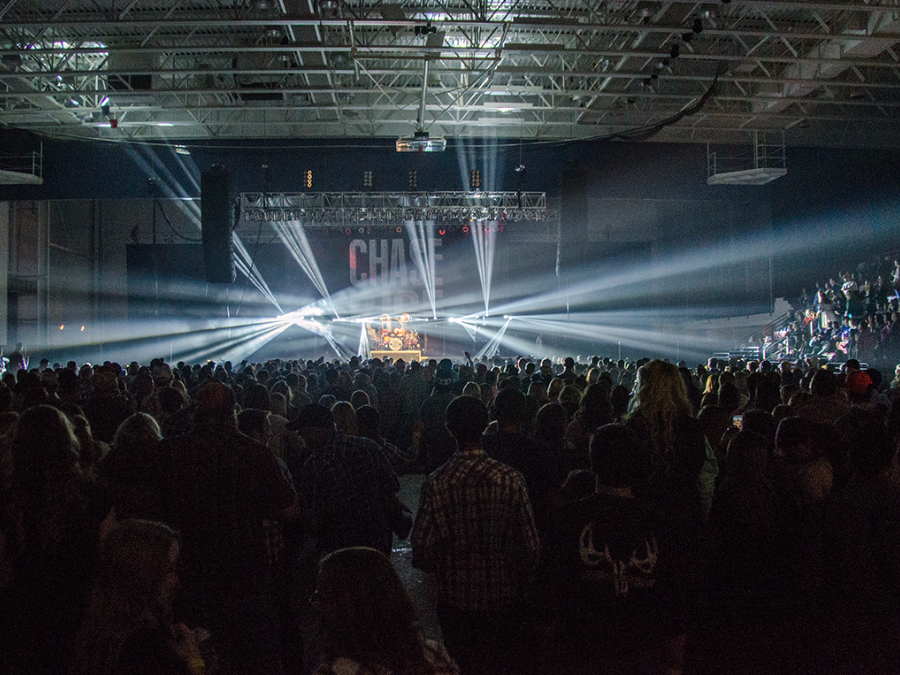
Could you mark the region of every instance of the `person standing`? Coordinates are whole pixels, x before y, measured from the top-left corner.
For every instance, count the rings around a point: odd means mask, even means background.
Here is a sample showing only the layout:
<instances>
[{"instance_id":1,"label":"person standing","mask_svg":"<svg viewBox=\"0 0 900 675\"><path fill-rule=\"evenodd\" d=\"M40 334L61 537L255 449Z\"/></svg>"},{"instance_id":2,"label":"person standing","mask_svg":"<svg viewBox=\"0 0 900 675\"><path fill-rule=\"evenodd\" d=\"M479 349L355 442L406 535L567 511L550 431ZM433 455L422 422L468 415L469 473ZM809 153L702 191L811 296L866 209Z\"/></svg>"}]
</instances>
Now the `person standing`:
<instances>
[{"instance_id":1,"label":"person standing","mask_svg":"<svg viewBox=\"0 0 900 675\"><path fill-rule=\"evenodd\" d=\"M453 400L447 408L447 428L457 444L457 450L445 464L428 476L422 488L416 521L411 536L414 566L434 575L437 587L437 612L448 651L456 659L462 673L515 670L514 655L521 657L527 645L527 621L522 610L527 589L540 554L540 543L524 478L518 471L486 455L482 447L482 435L488 424L488 413L482 402L474 398L462 396Z\"/></svg>"},{"instance_id":2,"label":"person standing","mask_svg":"<svg viewBox=\"0 0 900 675\"><path fill-rule=\"evenodd\" d=\"M272 451L238 431L233 391L217 381L205 385L196 393L192 433L163 441L158 451L161 458L167 523L182 534L181 579L184 585L182 610L187 621L208 627L215 637L217 649L227 665L241 673L281 673L282 667L263 520L290 519L299 515L299 502L293 487L283 475Z\"/></svg>"},{"instance_id":3,"label":"person standing","mask_svg":"<svg viewBox=\"0 0 900 675\"><path fill-rule=\"evenodd\" d=\"M399 482L386 456L376 443L366 438L345 435L336 429L332 412L322 405L310 404L301 409L299 416L288 425L289 430L297 430L311 452L300 472L299 485L310 514L319 552L325 554L344 547L367 546L391 555L395 517L402 517L403 507L399 499Z\"/></svg>"}]
</instances>

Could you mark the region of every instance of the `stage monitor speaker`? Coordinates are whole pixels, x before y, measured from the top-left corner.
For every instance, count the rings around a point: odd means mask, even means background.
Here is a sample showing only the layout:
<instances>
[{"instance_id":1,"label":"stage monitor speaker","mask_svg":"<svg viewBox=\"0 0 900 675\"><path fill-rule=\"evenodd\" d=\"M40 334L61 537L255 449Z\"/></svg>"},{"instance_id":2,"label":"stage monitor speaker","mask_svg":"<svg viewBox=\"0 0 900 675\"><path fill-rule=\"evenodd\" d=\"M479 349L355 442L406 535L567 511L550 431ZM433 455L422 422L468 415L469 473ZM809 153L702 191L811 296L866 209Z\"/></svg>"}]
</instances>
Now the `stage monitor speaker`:
<instances>
[{"instance_id":1,"label":"stage monitor speaker","mask_svg":"<svg viewBox=\"0 0 900 675\"><path fill-rule=\"evenodd\" d=\"M201 174L201 220L205 278L208 283L232 283L235 278L235 269L233 259L232 233L233 225L233 208L231 199L230 176L226 169L220 165L215 165Z\"/></svg>"}]
</instances>

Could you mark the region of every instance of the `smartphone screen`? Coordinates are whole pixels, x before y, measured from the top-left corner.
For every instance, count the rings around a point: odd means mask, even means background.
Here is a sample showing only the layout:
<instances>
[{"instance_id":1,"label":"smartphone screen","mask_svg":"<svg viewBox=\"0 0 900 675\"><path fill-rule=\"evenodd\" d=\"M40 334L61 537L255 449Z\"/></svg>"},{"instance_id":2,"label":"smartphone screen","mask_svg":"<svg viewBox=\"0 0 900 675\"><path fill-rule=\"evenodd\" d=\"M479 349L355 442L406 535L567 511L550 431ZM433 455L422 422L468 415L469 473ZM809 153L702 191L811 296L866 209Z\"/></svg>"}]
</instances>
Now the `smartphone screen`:
<instances>
[{"instance_id":1,"label":"smartphone screen","mask_svg":"<svg viewBox=\"0 0 900 675\"><path fill-rule=\"evenodd\" d=\"M741 414L737 414L733 416L733 424L736 428L741 429L742 427L742 423L743 415Z\"/></svg>"}]
</instances>

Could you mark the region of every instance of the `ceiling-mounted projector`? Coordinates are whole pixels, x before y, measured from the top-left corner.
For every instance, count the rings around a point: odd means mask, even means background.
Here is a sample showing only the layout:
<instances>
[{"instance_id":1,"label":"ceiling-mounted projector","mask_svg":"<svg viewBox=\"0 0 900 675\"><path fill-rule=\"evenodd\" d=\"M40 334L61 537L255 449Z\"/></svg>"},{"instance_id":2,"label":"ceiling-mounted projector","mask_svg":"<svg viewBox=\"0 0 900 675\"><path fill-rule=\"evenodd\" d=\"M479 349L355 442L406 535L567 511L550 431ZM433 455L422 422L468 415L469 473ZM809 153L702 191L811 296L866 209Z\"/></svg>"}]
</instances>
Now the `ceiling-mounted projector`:
<instances>
[{"instance_id":1,"label":"ceiling-mounted projector","mask_svg":"<svg viewBox=\"0 0 900 675\"><path fill-rule=\"evenodd\" d=\"M399 152L443 152L446 148L446 139L442 137L437 139L430 139L427 131L415 131L413 138L398 138L396 142L396 150Z\"/></svg>"}]
</instances>

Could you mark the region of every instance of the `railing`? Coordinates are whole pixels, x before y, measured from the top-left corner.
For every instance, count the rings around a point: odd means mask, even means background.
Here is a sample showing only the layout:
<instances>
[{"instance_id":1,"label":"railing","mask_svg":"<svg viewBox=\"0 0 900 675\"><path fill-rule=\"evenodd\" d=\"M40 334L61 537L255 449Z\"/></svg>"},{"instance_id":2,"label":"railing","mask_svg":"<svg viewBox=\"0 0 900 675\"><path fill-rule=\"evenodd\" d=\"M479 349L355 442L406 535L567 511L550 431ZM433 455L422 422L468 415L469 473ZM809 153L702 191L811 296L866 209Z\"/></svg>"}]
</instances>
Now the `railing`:
<instances>
[{"instance_id":1,"label":"railing","mask_svg":"<svg viewBox=\"0 0 900 675\"><path fill-rule=\"evenodd\" d=\"M10 172L32 176L42 180L42 161L43 149L41 144L40 150L18 155L0 154L0 170Z\"/></svg>"}]
</instances>

